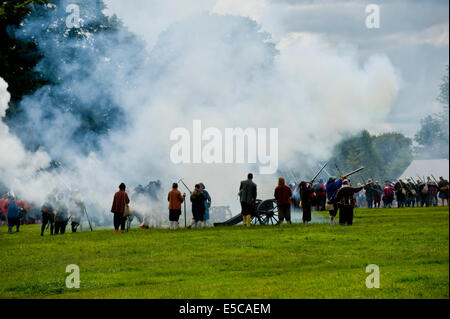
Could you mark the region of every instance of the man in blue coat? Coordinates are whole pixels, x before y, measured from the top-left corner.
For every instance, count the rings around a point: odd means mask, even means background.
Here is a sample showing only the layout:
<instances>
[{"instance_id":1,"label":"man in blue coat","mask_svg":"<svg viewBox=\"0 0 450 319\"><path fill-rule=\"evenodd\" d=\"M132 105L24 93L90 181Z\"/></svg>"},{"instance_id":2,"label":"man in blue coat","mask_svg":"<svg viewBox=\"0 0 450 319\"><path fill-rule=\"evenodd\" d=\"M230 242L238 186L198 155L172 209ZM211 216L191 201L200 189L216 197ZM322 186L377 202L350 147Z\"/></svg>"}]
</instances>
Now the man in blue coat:
<instances>
[{"instance_id":1,"label":"man in blue coat","mask_svg":"<svg viewBox=\"0 0 450 319\"><path fill-rule=\"evenodd\" d=\"M16 232L19 232L20 221L21 209L16 203L14 197L10 196L9 198L10 200L7 211L8 228L8 232L12 234L12 229L15 225L16 227Z\"/></svg>"},{"instance_id":2,"label":"man in blue coat","mask_svg":"<svg viewBox=\"0 0 450 319\"><path fill-rule=\"evenodd\" d=\"M343 179L341 176L337 182L335 177L330 177L326 185L326 189L327 199L329 203L333 205L333 209L329 210L330 218L330 225L334 227L334 220L337 214L338 208L337 204L336 197L338 190L342 187Z\"/></svg>"}]
</instances>

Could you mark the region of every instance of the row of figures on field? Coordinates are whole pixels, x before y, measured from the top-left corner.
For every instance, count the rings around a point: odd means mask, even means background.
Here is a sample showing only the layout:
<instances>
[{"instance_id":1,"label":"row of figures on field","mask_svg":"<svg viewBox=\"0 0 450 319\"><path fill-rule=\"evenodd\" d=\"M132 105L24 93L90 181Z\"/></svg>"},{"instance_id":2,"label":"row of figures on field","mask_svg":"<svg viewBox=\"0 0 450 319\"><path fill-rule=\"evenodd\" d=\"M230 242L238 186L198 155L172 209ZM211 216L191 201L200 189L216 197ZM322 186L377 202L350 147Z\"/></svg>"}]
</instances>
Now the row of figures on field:
<instances>
[{"instance_id":1,"label":"row of figures on field","mask_svg":"<svg viewBox=\"0 0 450 319\"><path fill-rule=\"evenodd\" d=\"M330 214L330 223L334 226L334 219L339 211L339 223L342 225L353 225L354 196L372 183L353 187L347 177L342 177L338 178L330 177L326 185L319 181L319 189L311 182L302 181L294 189L286 184L284 177L279 177L278 184L275 188L274 192L274 196L278 210L278 215L279 223L291 223L291 207L298 199L298 205L303 211L302 218L303 224L306 225L311 221L311 213L313 205L317 202L318 192L321 201L325 201L324 210L328 210ZM241 212L245 226L249 227L252 217L255 213L256 206L257 186L253 179L253 174L249 173L247 180L241 182L239 193L242 211Z\"/></svg>"},{"instance_id":2,"label":"row of figures on field","mask_svg":"<svg viewBox=\"0 0 450 319\"><path fill-rule=\"evenodd\" d=\"M441 177L438 183L429 178L424 182L420 180L415 181L409 178L405 181L400 179L394 183L386 181L382 188L378 183L367 185L363 191L356 196L356 203L359 207L378 208L382 206L385 208L392 208L395 200L397 208L410 207L439 206L439 198L443 206L449 203L449 184L447 180Z\"/></svg>"},{"instance_id":3,"label":"row of figures on field","mask_svg":"<svg viewBox=\"0 0 450 319\"><path fill-rule=\"evenodd\" d=\"M373 182L373 179L368 179L367 184L363 189L354 196L355 206L363 208L381 208L379 207L389 208L395 205L400 208L403 207L428 206L438 206L440 201L442 206L448 205L449 193L449 182L441 176L439 181L435 181L428 177L426 182L419 179L415 181L409 178L405 181L401 179L394 182L386 181L382 185L377 181ZM308 200L315 209L319 211L326 211L327 194L326 193L326 184L320 179L319 182L311 187ZM298 208L302 198L300 188L300 183L291 183L290 186L292 193L292 205L294 209ZM358 188L363 184L357 183Z\"/></svg>"},{"instance_id":4,"label":"row of figures on field","mask_svg":"<svg viewBox=\"0 0 450 319\"><path fill-rule=\"evenodd\" d=\"M59 191L56 189L51 193L49 194L41 208L42 215L41 236L44 236L45 230L50 230L50 235L58 235L59 234L64 235L68 224L70 223L72 233L75 233L82 228L81 220L86 214L86 209L84 204L80 197L78 190L64 191Z\"/></svg>"},{"instance_id":5,"label":"row of figures on field","mask_svg":"<svg viewBox=\"0 0 450 319\"><path fill-rule=\"evenodd\" d=\"M419 180L407 179L405 183L401 178L395 182L386 181L382 187L378 181L374 182L371 178L364 184L358 183L356 187L352 187L351 182L344 177L338 178L330 177L325 185L321 179L317 185L306 184L306 182L302 182L297 185L291 183L292 199L295 207L302 207L307 222L310 215L311 206L315 206L317 210L323 211L328 210L330 213L330 224L334 226L334 221L340 207L339 224L344 224L351 225L353 221L353 208L358 207L377 208L381 207L381 202L384 208L391 208L395 200L398 208L406 207L422 206L437 206L440 198L442 205L449 204L449 182L441 176L439 181L435 181L428 177L426 182ZM340 192L348 194L339 196ZM350 192L352 195L350 199ZM305 223L305 217L303 219Z\"/></svg>"},{"instance_id":6,"label":"row of figures on field","mask_svg":"<svg viewBox=\"0 0 450 319\"><path fill-rule=\"evenodd\" d=\"M55 189L47 197L44 204L40 207L30 202L16 198L13 192L9 192L0 198L0 219L2 224L7 222L8 226L8 231L11 233L14 227L16 227L16 232L20 232L20 226L24 224L33 224L42 223L41 232L41 236L44 236L44 231L50 229L50 234L64 234L68 223L71 222L71 226L72 232L76 232L81 226L81 219L85 214L85 208L83 203L79 198L79 194L77 190L69 192L61 192Z\"/></svg>"},{"instance_id":7,"label":"row of figures on field","mask_svg":"<svg viewBox=\"0 0 450 319\"><path fill-rule=\"evenodd\" d=\"M204 184L205 183L197 183L190 195L190 200L192 204L192 221L188 228L196 227L201 229L203 225L208 226L210 218L211 198ZM130 203L130 199L126 191L126 185L122 182L119 186L119 191L116 192L114 196L111 211L114 215L113 221L115 233L121 232L125 232L125 225L128 218L132 216L132 214L128 207ZM179 228L179 222L182 211L182 205L186 199L186 193L181 194L178 183L173 183L172 190L168 193L167 198L169 205L169 215L170 229L175 230ZM140 226L142 228L148 229L150 227L144 218Z\"/></svg>"}]
</instances>

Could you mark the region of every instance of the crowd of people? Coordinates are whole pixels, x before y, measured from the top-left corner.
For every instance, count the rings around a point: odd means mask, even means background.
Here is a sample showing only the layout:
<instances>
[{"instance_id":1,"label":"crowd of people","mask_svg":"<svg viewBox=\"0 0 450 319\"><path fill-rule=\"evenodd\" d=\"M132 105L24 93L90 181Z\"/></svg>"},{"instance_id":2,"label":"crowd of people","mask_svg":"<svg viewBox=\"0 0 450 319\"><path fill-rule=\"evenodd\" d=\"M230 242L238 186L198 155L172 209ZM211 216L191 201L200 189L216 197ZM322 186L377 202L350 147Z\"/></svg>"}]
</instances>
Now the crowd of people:
<instances>
[{"instance_id":1,"label":"crowd of people","mask_svg":"<svg viewBox=\"0 0 450 319\"><path fill-rule=\"evenodd\" d=\"M70 221L71 231L74 232L81 228L81 219L85 214L85 208L83 203L79 198L79 194L77 190L70 192L62 192L55 189L47 197L44 204L40 208L23 200L18 200L12 192L3 195L0 201L0 208L2 224L8 224L8 232L12 233L15 225L17 233L20 231L20 225L27 224L41 223L41 236L43 236L46 230L50 230L50 234L64 234Z\"/></svg>"},{"instance_id":2,"label":"crowd of people","mask_svg":"<svg viewBox=\"0 0 450 319\"><path fill-rule=\"evenodd\" d=\"M364 184L359 183L354 187L347 176L336 178L331 176L325 184L320 178L317 183L303 181L299 183L287 185L284 178L280 177L274 191L274 197L278 211L279 223L291 223L291 209L302 209L302 222L306 225L311 221L313 207L320 211L329 211L331 225L335 225L335 219L339 212L339 225L353 225L353 210L357 207L378 208L382 207L389 208L395 205L399 208L406 207L425 207L449 204L449 182L441 176L438 182L428 177L426 181L409 178L404 181L400 179L394 182L385 181L382 187L378 181L369 180ZM86 209L77 190L70 191L60 191L56 189L48 195L37 216L38 208L24 201L16 199L13 193L4 194L0 199L0 220L2 224L8 224L8 231L12 232L16 226L16 232L20 232L20 225L26 222L41 222L41 236L50 228L50 234L65 234L68 223L71 222L71 231L76 232L81 226L81 219L86 213ZM201 228L209 225L211 202L211 197L203 183L198 183L190 194L190 199L192 210L192 221L187 228ZM241 209L241 213L244 226L249 227L257 208L257 186L253 179L253 174L249 173L246 180L241 181L238 193ZM121 183L118 190L114 195L111 211L114 215L113 222L115 232L125 232L125 226L127 219L131 214L128 208L130 201L125 184ZM170 229L174 230L178 229L183 204L186 200L186 194L180 192L178 183L173 183L172 188L167 195ZM150 190L154 188L151 183L146 187ZM146 188L141 186L141 192L146 193ZM160 180L154 184L160 188Z\"/></svg>"},{"instance_id":3,"label":"crowd of people","mask_svg":"<svg viewBox=\"0 0 450 319\"><path fill-rule=\"evenodd\" d=\"M441 176L438 182L428 177L426 181L418 179L415 182L412 178L408 178L405 182L401 179L395 182L386 181L382 187L378 181L367 186L356 197L356 203L358 207L377 208L383 207L390 208L395 204L398 208L407 207L423 207L438 206L440 202L442 206L448 205L449 193L449 182ZM370 183L373 180L369 179Z\"/></svg>"}]
</instances>

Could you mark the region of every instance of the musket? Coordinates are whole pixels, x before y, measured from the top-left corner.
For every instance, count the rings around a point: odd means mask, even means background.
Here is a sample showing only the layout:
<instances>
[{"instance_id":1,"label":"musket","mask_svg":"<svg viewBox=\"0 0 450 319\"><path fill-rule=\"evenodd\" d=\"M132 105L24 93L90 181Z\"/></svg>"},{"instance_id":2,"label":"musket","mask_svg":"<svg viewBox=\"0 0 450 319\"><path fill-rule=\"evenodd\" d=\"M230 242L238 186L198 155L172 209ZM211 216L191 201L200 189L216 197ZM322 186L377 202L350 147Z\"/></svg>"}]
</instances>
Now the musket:
<instances>
[{"instance_id":1,"label":"musket","mask_svg":"<svg viewBox=\"0 0 450 319\"><path fill-rule=\"evenodd\" d=\"M360 175L359 175L362 181L362 185L363 184L367 183L365 182L363 177Z\"/></svg>"},{"instance_id":2,"label":"musket","mask_svg":"<svg viewBox=\"0 0 450 319\"><path fill-rule=\"evenodd\" d=\"M85 205L83 203L83 208L87 218L91 232L93 231L93 230L90 219L89 218Z\"/></svg>"},{"instance_id":3,"label":"musket","mask_svg":"<svg viewBox=\"0 0 450 319\"><path fill-rule=\"evenodd\" d=\"M416 174L420 181L423 182L424 182L421 177L417 174Z\"/></svg>"},{"instance_id":4,"label":"musket","mask_svg":"<svg viewBox=\"0 0 450 319\"><path fill-rule=\"evenodd\" d=\"M437 185L439 183L433 175L432 173L431 176L436 183Z\"/></svg>"},{"instance_id":5,"label":"musket","mask_svg":"<svg viewBox=\"0 0 450 319\"><path fill-rule=\"evenodd\" d=\"M340 176L343 177L344 176L342 172L339 168L337 164L335 164L335 166Z\"/></svg>"},{"instance_id":6,"label":"musket","mask_svg":"<svg viewBox=\"0 0 450 319\"><path fill-rule=\"evenodd\" d=\"M328 176L328 177L332 177L331 176L327 170L325 168L324 171Z\"/></svg>"},{"instance_id":7,"label":"musket","mask_svg":"<svg viewBox=\"0 0 450 319\"><path fill-rule=\"evenodd\" d=\"M182 177L179 181L180 182L184 185L184 186L190 193L191 195L192 193L192 192L186 184L184 182Z\"/></svg>"},{"instance_id":8,"label":"musket","mask_svg":"<svg viewBox=\"0 0 450 319\"><path fill-rule=\"evenodd\" d=\"M286 171L288 172L284 172L284 175L288 176L289 174L289 178L293 180L294 182L296 181L296 177L295 176L292 172L293 171Z\"/></svg>"},{"instance_id":9,"label":"musket","mask_svg":"<svg viewBox=\"0 0 450 319\"><path fill-rule=\"evenodd\" d=\"M323 171L328 164L328 162L324 164L316 174L313 178L310 183L312 185L321 172Z\"/></svg>"},{"instance_id":10,"label":"musket","mask_svg":"<svg viewBox=\"0 0 450 319\"><path fill-rule=\"evenodd\" d=\"M294 174L293 170L290 170L290 174L294 177L294 182L299 181L298 176L297 178L296 174Z\"/></svg>"},{"instance_id":11,"label":"musket","mask_svg":"<svg viewBox=\"0 0 450 319\"><path fill-rule=\"evenodd\" d=\"M363 170L364 170L364 167L361 167L349 173L342 176L342 177L346 178Z\"/></svg>"}]
</instances>

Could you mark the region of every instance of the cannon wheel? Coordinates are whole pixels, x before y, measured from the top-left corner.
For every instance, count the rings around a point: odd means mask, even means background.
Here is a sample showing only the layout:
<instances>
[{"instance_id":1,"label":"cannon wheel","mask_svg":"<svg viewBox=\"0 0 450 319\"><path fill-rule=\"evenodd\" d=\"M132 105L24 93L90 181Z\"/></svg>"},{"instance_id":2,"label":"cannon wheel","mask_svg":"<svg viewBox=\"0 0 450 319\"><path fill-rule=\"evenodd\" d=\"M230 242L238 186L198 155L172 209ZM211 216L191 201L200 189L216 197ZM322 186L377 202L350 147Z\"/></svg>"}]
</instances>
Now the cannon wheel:
<instances>
[{"instance_id":1,"label":"cannon wheel","mask_svg":"<svg viewBox=\"0 0 450 319\"><path fill-rule=\"evenodd\" d=\"M252 217L251 224L256 225L256 224L265 225L275 225L279 224L278 215L278 208L274 199L270 199L272 200L267 200L260 202L257 206L255 215Z\"/></svg>"}]
</instances>

